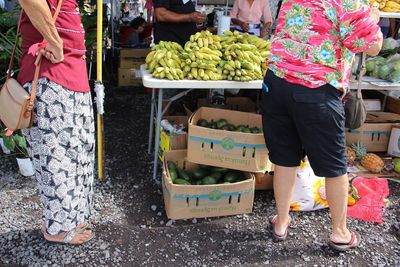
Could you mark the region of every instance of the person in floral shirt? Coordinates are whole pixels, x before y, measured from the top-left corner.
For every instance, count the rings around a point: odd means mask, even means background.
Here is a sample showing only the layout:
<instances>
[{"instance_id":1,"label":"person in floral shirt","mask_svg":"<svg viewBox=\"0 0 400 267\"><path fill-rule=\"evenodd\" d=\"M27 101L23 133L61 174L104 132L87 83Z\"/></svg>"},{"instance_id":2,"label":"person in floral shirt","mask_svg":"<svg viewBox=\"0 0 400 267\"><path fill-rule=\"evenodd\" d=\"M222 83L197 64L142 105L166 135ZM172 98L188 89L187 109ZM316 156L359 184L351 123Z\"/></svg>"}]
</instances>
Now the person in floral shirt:
<instances>
[{"instance_id":1,"label":"person in floral shirt","mask_svg":"<svg viewBox=\"0 0 400 267\"><path fill-rule=\"evenodd\" d=\"M312 168L317 176L326 177L326 193L330 208L332 223L332 231L329 244L335 249L344 251L357 246L361 239L358 233L349 231L346 224L348 179L347 172L344 115L342 96L347 91L351 66L355 53L366 52L371 55L379 54L382 44L382 34L378 25L379 11L369 8L368 1L352 0L327 0L317 1L295 0L283 0L277 23L276 31L272 41L271 54L267 63L268 70L263 84L262 103L263 124L265 137L270 159L275 165L274 188L277 210L277 214L272 220L271 224L274 238L285 241L290 223L289 211L296 175L296 170L305 154L308 156Z\"/></svg>"}]
</instances>

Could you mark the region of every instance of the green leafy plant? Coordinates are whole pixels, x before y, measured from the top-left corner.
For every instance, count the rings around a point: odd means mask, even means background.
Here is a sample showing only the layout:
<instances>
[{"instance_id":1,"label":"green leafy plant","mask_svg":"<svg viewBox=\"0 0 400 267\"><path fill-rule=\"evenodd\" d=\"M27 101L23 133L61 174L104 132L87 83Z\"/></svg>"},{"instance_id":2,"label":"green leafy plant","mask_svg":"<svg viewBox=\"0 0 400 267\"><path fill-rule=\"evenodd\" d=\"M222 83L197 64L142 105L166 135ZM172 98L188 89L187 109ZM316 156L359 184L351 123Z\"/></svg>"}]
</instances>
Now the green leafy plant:
<instances>
[{"instance_id":1,"label":"green leafy plant","mask_svg":"<svg viewBox=\"0 0 400 267\"><path fill-rule=\"evenodd\" d=\"M8 149L15 155L19 158L29 158L29 155L27 151L27 143L25 138L22 134L20 130L15 132L10 136L6 136L6 133L7 129L2 129L1 133L0 131L0 136L3 138L4 146Z\"/></svg>"},{"instance_id":2,"label":"green leafy plant","mask_svg":"<svg viewBox=\"0 0 400 267\"><path fill-rule=\"evenodd\" d=\"M9 63L14 43L17 37L17 33L16 33L18 18L19 9L16 5L14 12L1 11L0 14L0 83L4 82L6 77L6 73ZM21 44L21 38L19 38L17 47L14 56L15 64L13 65L18 66L18 62L21 55L20 42ZM14 69L14 72L18 71Z\"/></svg>"}]
</instances>

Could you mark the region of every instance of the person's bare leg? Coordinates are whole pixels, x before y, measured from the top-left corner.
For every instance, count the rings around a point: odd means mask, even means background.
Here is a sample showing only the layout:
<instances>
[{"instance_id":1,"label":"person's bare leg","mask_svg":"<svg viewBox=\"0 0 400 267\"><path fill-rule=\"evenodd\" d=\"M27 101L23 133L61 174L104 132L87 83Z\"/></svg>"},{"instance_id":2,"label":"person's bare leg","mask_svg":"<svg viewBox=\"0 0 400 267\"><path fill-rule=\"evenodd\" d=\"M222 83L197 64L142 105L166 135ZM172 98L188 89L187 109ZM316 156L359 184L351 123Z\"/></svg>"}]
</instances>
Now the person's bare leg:
<instances>
[{"instance_id":1,"label":"person's bare leg","mask_svg":"<svg viewBox=\"0 0 400 267\"><path fill-rule=\"evenodd\" d=\"M277 211L277 223L275 227L275 231L277 235L283 235L285 232L288 224L289 218L290 202L291 204L292 197L294 190L297 167L286 167L275 165L273 185Z\"/></svg>"},{"instance_id":2,"label":"person's bare leg","mask_svg":"<svg viewBox=\"0 0 400 267\"><path fill-rule=\"evenodd\" d=\"M348 178L347 174L342 176L330 178L325 178L327 200L329 205L331 215L332 227L332 233L330 238L334 242L339 243L347 242L351 239L351 234L347 227L346 218L347 220L347 209L348 189L349 185Z\"/></svg>"}]
</instances>

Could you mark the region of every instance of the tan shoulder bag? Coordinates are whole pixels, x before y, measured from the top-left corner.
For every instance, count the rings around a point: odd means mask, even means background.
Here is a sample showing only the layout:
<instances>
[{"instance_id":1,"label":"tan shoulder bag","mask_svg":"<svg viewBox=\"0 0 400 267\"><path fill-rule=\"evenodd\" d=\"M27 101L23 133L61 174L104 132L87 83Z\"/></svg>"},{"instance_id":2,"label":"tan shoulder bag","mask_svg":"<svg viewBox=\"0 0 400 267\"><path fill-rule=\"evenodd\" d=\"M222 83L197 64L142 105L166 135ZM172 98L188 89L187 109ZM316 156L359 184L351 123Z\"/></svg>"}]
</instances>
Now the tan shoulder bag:
<instances>
[{"instance_id":1,"label":"tan shoulder bag","mask_svg":"<svg viewBox=\"0 0 400 267\"><path fill-rule=\"evenodd\" d=\"M22 87L16 79L11 78L14 61L14 55L17 44L21 21L22 15L22 10L17 27L17 35L11 56L9 67L8 69L6 81L2 87L0 93L0 119L10 131L14 131L18 129L28 128L32 127L34 116L34 104L40 69L40 66L42 58L41 54L38 55L35 62L35 69L34 78L32 84L32 88L31 95ZM59 0L56 11L53 16L54 22L58 16L62 4L62 0Z\"/></svg>"}]
</instances>

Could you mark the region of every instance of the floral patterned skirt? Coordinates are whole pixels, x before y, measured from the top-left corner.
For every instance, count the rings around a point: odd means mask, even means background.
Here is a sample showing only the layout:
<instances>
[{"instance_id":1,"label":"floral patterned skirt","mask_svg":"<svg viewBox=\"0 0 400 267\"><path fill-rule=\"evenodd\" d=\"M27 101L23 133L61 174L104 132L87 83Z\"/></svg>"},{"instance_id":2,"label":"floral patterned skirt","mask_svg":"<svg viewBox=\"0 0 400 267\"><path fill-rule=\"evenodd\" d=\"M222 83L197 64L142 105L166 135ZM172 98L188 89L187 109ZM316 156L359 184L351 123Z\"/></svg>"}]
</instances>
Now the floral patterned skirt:
<instances>
[{"instance_id":1,"label":"floral patterned skirt","mask_svg":"<svg viewBox=\"0 0 400 267\"><path fill-rule=\"evenodd\" d=\"M33 128L23 130L29 146L28 151L33 163L43 206L46 229L49 234L54 235L71 230L88 219L92 204L95 149L94 121L91 97L90 93L82 93L69 90L45 78L40 78L38 84L35 103L35 119ZM31 82L23 86L31 92Z\"/></svg>"}]
</instances>

